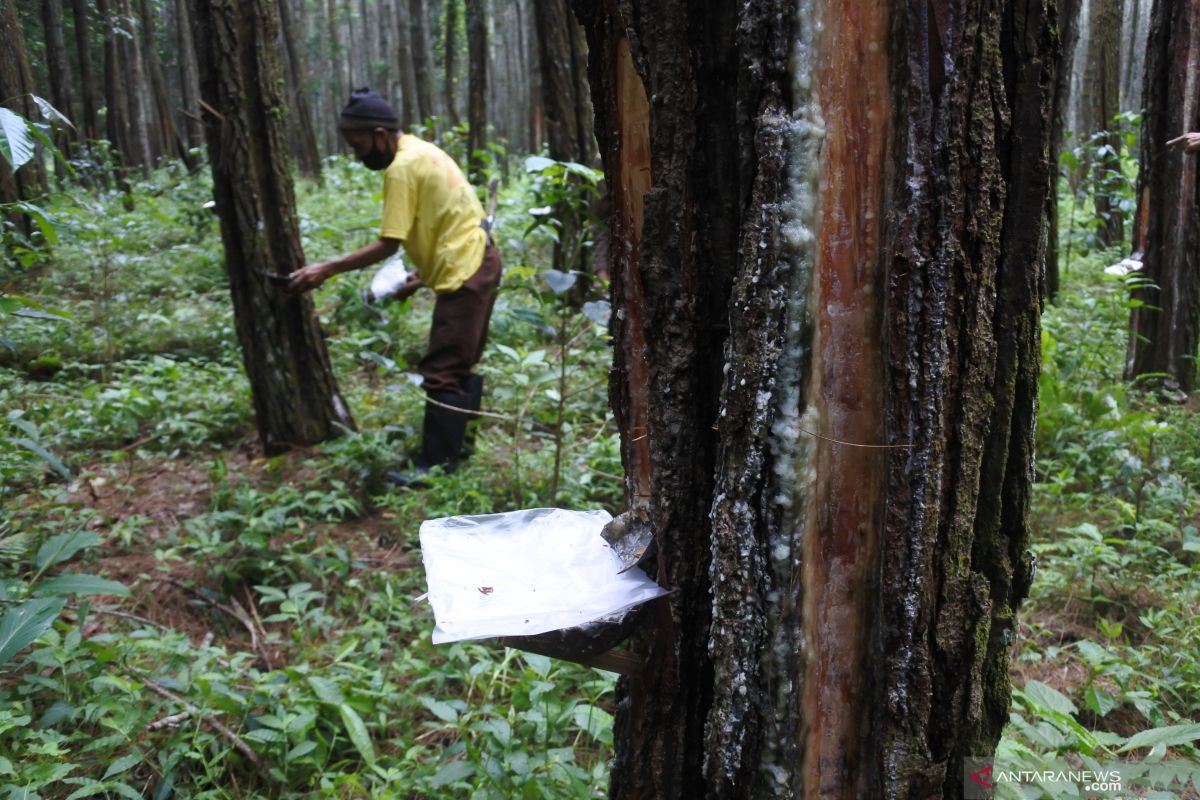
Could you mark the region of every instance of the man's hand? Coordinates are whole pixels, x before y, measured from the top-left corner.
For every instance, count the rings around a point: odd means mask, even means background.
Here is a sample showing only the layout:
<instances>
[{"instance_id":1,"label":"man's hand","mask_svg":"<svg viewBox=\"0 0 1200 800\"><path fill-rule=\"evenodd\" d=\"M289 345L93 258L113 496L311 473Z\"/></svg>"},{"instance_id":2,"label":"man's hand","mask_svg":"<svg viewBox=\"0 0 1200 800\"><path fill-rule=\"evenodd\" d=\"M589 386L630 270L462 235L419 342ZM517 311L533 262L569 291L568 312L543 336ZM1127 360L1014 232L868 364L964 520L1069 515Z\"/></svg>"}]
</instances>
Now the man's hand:
<instances>
[{"instance_id":1,"label":"man's hand","mask_svg":"<svg viewBox=\"0 0 1200 800\"><path fill-rule=\"evenodd\" d=\"M1166 143L1168 147L1182 145L1185 152L1190 154L1200 152L1200 132L1188 132Z\"/></svg>"},{"instance_id":2,"label":"man's hand","mask_svg":"<svg viewBox=\"0 0 1200 800\"><path fill-rule=\"evenodd\" d=\"M290 274L291 281L285 288L289 293L298 294L317 288L336 273L329 261L306 266Z\"/></svg>"},{"instance_id":3,"label":"man's hand","mask_svg":"<svg viewBox=\"0 0 1200 800\"><path fill-rule=\"evenodd\" d=\"M408 278L403 286L394 293L393 297L398 301L403 301L409 298L416 293L416 291L422 287L423 283L419 276L415 272L409 274Z\"/></svg>"}]
</instances>

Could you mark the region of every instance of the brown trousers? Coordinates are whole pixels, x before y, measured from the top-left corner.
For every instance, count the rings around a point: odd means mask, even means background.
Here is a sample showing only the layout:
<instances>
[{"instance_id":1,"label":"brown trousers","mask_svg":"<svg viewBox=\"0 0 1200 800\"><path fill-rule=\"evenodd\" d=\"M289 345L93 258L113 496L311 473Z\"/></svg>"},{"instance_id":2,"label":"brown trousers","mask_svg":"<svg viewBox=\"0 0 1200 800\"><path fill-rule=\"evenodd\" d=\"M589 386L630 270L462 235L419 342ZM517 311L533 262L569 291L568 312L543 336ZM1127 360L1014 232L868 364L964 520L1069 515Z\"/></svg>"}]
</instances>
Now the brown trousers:
<instances>
[{"instance_id":1,"label":"brown trousers","mask_svg":"<svg viewBox=\"0 0 1200 800\"><path fill-rule=\"evenodd\" d=\"M440 391L464 392L466 378L481 358L487 338L488 328L501 275L501 260L497 248L488 244L480 268L456 291L437 295L427 351L417 367L424 380L423 387L427 392Z\"/></svg>"}]
</instances>

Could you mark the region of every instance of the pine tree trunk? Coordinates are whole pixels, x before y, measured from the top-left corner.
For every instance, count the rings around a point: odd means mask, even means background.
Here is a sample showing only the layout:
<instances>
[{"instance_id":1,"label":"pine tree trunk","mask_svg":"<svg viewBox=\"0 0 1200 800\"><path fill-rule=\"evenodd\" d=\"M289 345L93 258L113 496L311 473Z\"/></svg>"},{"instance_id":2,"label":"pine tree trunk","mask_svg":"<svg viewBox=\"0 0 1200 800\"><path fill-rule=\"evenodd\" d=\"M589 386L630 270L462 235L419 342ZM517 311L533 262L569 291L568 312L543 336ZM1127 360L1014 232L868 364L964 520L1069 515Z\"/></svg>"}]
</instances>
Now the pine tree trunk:
<instances>
[{"instance_id":1,"label":"pine tree trunk","mask_svg":"<svg viewBox=\"0 0 1200 800\"><path fill-rule=\"evenodd\" d=\"M312 113L305 84L309 71L304 51L298 43L296 26L289 0L281 0L278 5L287 66L287 79L289 123L296 133L295 157L301 174L309 178L321 179L321 168Z\"/></svg>"},{"instance_id":2,"label":"pine tree trunk","mask_svg":"<svg viewBox=\"0 0 1200 800\"><path fill-rule=\"evenodd\" d=\"M73 0L77 62L79 66L83 113L81 132L86 140L94 141L100 138L97 109L95 99L98 95L95 79L89 34L88 0Z\"/></svg>"},{"instance_id":3,"label":"pine tree trunk","mask_svg":"<svg viewBox=\"0 0 1200 800\"><path fill-rule=\"evenodd\" d=\"M1103 154L1090 165L1092 172L1095 210L1097 217L1097 240L1105 247L1121 244L1124 238L1123 221L1117 202L1110 194L1109 185L1120 170L1119 152L1122 138L1114 131L1115 125L1114 118L1120 111L1120 37L1122 14L1121 0L1092 0L1094 10L1089 45L1089 75L1091 111L1089 115L1093 122L1092 133L1107 131L1111 133L1093 144L1103 144L1107 146Z\"/></svg>"},{"instance_id":4,"label":"pine tree trunk","mask_svg":"<svg viewBox=\"0 0 1200 800\"><path fill-rule=\"evenodd\" d=\"M158 53L158 47L154 24L155 15L150 0L140 0L140 9L141 43L147 80L147 87L150 92L149 99L152 115L150 122L155 132L154 140L158 143L158 157L180 158L184 155L183 150L175 124L172 103L167 91L165 74Z\"/></svg>"},{"instance_id":5,"label":"pine tree trunk","mask_svg":"<svg viewBox=\"0 0 1200 800\"><path fill-rule=\"evenodd\" d=\"M201 109L199 103L199 81L191 19L191 0L178 0L176 7L176 44L178 55L179 78L185 141L186 147L190 150L202 147L204 134Z\"/></svg>"},{"instance_id":6,"label":"pine tree trunk","mask_svg":"<svg viewBox=\"0 0 1200 800\"><path fill-rule=\"evenodd\" d=\"M42 6L45 41L45 55L50 84L51 101L59 111L74 122L76 121L71 92L71 77L63 29L63 14L61 0L43 0ZM61 127L55 132L54 143L64 155L69 158L71 153L71 138L69 129Z\"/></svg>"},{"instance_id":7,"label":"pine tree trunk","mask_svg":"<svg viewBox=\"0 0 1200 800\"><path fill-rule=\"evenodd\" d=\"M416 74L414 28L410 19L400 30L395 54L398 74L401 79L402 122L405 128L410 128L422 121L418 94Z\"/></svg>"},{"instance_id":8,"label":"pine tree trunk","mask_svg":"<svg viewBox=\"0 0 1200 800\"><path fill-rule=\"evenodd\" d=\"M330 49L332 54L333 78L329 83L329 103L333 113L330 123L333 127L332 138L335 148L342 149L341 141L336 129L336 114L340 112L349 97L351 82L345 63L345 50L342 43L337 13L337 0L327 0L326 5Z\"/></svg>"},{"instance_id":9,"label":"pine tree trunk","mask_svg":"<svg viewBox=\"0 0 1200 800\"><path fill-rule=\"evenodd\" d=\"M1047 213L1046 294L1052 303L1057 296L1059 287L1059 252L1058 241L1060 233L1057 192L1058 177L1061 173L1059 162L1064 142L1070 90L1070 77L1068 65L1072 63L1078 36L1080 0L1060 0L1057 6L1057 24L1061 41L1060 67L1055 78L1051 106L1051 132L1049 142L1048 158L1052 171L1051 190L1047 198Z\"/></svg>"},{"instance_id":10,"label":"pine tree trunk","mask_svg":"<svg viewBox=\"0 0 1200 800\"><path fill-rule=\"evenodd\" d=\"M1168 382L1189 393L1197 388L1197 350L1200 345L1200 158L1164 144L1186 131L1200 130L1200 89L1197 85L1197 66L1200 62L1200 3L1155 0L1152 13L1143 96L1145 107L1141 137L1141 158L1133 250L1142 254L1144 276L1149 283L1133 295L1144 304L1132 310L1130 325L1131 335L1126 364L1126 379L1149 375L1167 375Z\"/></svg>"},{"instance_id":11,"label":"pine tree trunk","mask_svg":"<svg viewBox=\"0 0 1200 800\"><path fill-rule=\"evenodd\" d=\"M126 72L117 79L126 83L126 99L129 111L129 142L131 150L126 153L127 159L141 168L143 174L148 175L161 151L157 141L156 130L150 121L150 97L138 32L138 22L132 11L131 0L118 0L117 6L119 17L113 21L117 26L118 46L122 52L121 61Z\"/></svg>"},{"instance_id":12,"label":"pine tree trunk","mask_svg":"<svg viewBox=\"0 0 1200 800\"><path fill-rule=\"evenodd\" d=\"M266 452L319 442L339 435L339 426L352 427L352 420L337 388L311 299L286 295L267 280L267 273L288 274L304 264L286 144L281 68L276 55L280 27L273 0L195 0L195 44L201 67L201 96L216 113L206 115L206 134L212 168L216 209L220 222L239 340L251 387L260 439Z\"/></svg>"},{"instance_id":13,"label":"pine tree trunk","mask_svg":"<svg viewBox=\"0 0 1200 800\"><path fill-rule=\"evenodd\" d=\"M487 21L482 0L465 0L465 10L468 44L468 127L468 174L472 182L477 184L481 181L483 165L482 154L487 144L487 129L488 117L486 100L488 67Z\"/></svg>"},{"instance_id":14,"label":"pine tree trunk","mask_svg":"<svg viewBox=\"0 0 1200 800\"><path fill-rule=\"evenodd\" d=\"M445 15L444 48L444 100L446 104L446 115L448 123L451 128L456 127L459 123L458 105L456 100L457 90L458 25L458 14L460 0L446 0Z\"/></svg>"},{"instance_id":15,"label":"pine tree trunk","mask_svg":"<svg viewBox=\"0 0 1200 800\"><path fill-rule=\"evenodd\" d=\"M418 114L422 122L435 114L432 97L433 69L429 43L429 27L427 21L427 14L424 0L409 0L409 19L413 52L414 76L417 99Z\"/></svg>"},{"instance_id":16,"label":"pine tree trunk","mask_svg":"<svg viewBox=\"0 0 1200 800\"><path fill-rule=\"evenodd\" d=\"M910 5L861 0L796 4L780 0L578 2L574 9L587 28L598 133L613 201L614 370L610 392L622 439L630 509L649 524L658 545L652 574L673 593L657 603L632 648L644 658L642 673L620 681L611 798L929 798L962 796L964 756L991 754L1009 714L1008 664L1017 608L1028 587L1027 521L1037 384L1049 100L1057 42L1047 6L1009 0L988 7L945 0Z\"/></svg>"}]
</instances>

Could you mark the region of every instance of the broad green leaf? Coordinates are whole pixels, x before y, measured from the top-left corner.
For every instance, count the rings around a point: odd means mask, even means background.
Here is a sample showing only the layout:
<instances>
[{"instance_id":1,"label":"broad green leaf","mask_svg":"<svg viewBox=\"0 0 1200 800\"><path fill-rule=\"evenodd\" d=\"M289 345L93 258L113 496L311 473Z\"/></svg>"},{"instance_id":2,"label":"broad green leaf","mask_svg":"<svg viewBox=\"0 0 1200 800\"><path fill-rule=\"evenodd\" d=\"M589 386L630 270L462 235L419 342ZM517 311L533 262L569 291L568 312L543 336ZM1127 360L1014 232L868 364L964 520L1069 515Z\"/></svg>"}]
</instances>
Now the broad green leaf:
<instances>
[{"instance_id":1,"label":"broad green leaf","mask_svg":"<svg viewBox=\"0 0 1200 800\"><path fill-rule=\"evenodd\" d=\"M1052 710L1067 716L1077 713L1077 709L1070 699L1055 689L1039 681L1030 679L1026 682L1023 688L1023 692L1029 701L1036 707Z\"/></svg>"},{"instance_id":2,"label":"broad green leaf","mask_svg":"<svg viewBox=\"0 0 1200 800\"><path fill-rule=\"evenodd\" d=\"M3 441L32 452L44 461L65 480L71 480L71 473L57 456L35 441L24 438L4 438Z\"/></svg>"},{"instance_id":3,"label":"broad green leaf","mask_svg":"<svg viewBox=\"0 0 1200 800\"><path fill-rule=\"evenodd\" d=\"M339 713L351 741L367 763L372 766L375 762L376 756L373 745L364 722L354 709L347 704L343 703L338 706Z\"/></svg>"},{"instance_id":4,"label":"broad green leaf","mask_svg":"<svg viewBox=\"0 0 1200 800\"><path fill-rule=\"evenodd\" d=\"M526 158L524 166L527 173L537 173L549 167L555 166L558 164L555 160L540 156L530 156Z\"/></svg>"},{"instance_id":5,"label":"broad green leaf","mask_svg":"<svg viewBox=\"0 0 1200 800\"><path fill-rule=\"evenodd\" d=\"M4 665L17 653L30 644L50 628L65 604L65 599L32 599L10 609L0 618L0 666Z\"/></svg>"},{"instance_id":6,"label":"broad green leaf","mask_svg":"<svg viewBox=\"0 0 1200 800\"><path fill-rule=\"evenodd\" d=\"M1099 716L1103 717L1119 705L1118 701L1110 694L1093 686L1089 687L1085 695L1085 702L1089 708Z\"/></svg>"},{"instance_id":7,"label":"broad green leaf","mask_svg":"<svg viewBox=\"0 0 1200 800\"><path fill-rule=\"evenodd\" d=\"M70 533L58 534L45 541L39 549L35 558L35 565L40 571L67 560L83 549L99 544L100 536L94 532L78 531Z\"/></svg>"},{"instance_id":8,"label":"broad green leaf","mask_svg":"<svg viewBox=\"0 0 1200 800\"><path fill-rule=\"evenodd\" d=\"M345 702L345 697L339 688L333 681L317 676L309 676L307 679L315 694L321 701L335 705L339 705Z\"/></svg>"},{"instance_id":9,"label":"broad green leaf","mask_svg":"<svg viewBox=\"0 0 1200 800\"><path fill-rule=\"evenodd\" d=\"M466 779L475 773L474 765L466 761L451 761L441 767L431 780L431 785L435 788L439 788L454 782Z\"/></svg>"},{"instance_id":10,"label":"broad green leaf","mask_svg":"<svg viewBox=\"0 0 1200 800\"><path fill-rule=\"evenodd\" d=\"M30 131L30 126L24 118L7 108L0 106L0 152L15 171L33 158L34 154L34 140Z\"/></svg>"},{"instance_id":11,"label":"broad green leaf","mask_svg":"<svg viewBox=\"0 0 1200 800\"><path fill-rule=\"evenodd\" d=\"M91 797L105 792L108 789L107 784L92 780L87 780L87 782L80 788L66 797L65 800L78 800L78 798Z\"/></svg>"},{"instance_id":12,"label":"broad green leaf","mask_svg":"<svg viewBox=\"0 0 1200 800\"><path fill-rule=\"evenodd\" d=\"M144 759L140 753L133 753L118 759L110 764L103 776L103 781L124 772L140 763Z\"/></svg>"},{"instance_id":13,"label":"broad green leaf","mask_svg":"<svg viewBox=\"0 0 1200 800\"><path fill-rule=\"evenodd\" d=\"M573 717L576 725L587 732L593 739L606 744L612 744L612 734L613 718L610 713L600 708L590 705L582 704L574 708Z\"/></svg>"},{"instance_id":14,"label":"broad green leaf","mask_svg":"<svg viewBox=\"0 0 1200 800\"><path fill-rule=\"evenodd\" d=\"M316 741L305 741L289 751L285 756L285 761L289 762L302 757L314 751L317 747Z\"/></svg>"},{"instance_id":15,"label":"broad green leaf","mask_svg":"<svg viewBox=\"0 0 1200 800\"><path fill-rule=\"evenodd\" d=\"M1169 726L1147 730L1134 735L1117 752L1123 752L1142 747L1154 747L1158 746L1171 747L1200 740L1200 723L1185 724Z\"/></svg>"},{"instance_id":16,"label":"broad green leaf","mask_svg":"<svg viewBox=\"0 0 1200 800\"><path fill-rule=\"evenodd\" d=\"M105 595L128 596L131 591L122 583L90 574L80 573L65 573L44 581L36 585L34 592L36 596L55 595Z\"/></svg>"},{"instance_id":17,"label":"broad green leaf","mask_svg":"<svg viewBox=\"0 0 1200 800\"><path fill-rule=\"evenodd\" d=\"M420 701L430 712L443 721L448 722L456 722L458 718L458 712L452 706L445 702L437 700L431 697L421 697Z\"/></svg>"}]
</instances>

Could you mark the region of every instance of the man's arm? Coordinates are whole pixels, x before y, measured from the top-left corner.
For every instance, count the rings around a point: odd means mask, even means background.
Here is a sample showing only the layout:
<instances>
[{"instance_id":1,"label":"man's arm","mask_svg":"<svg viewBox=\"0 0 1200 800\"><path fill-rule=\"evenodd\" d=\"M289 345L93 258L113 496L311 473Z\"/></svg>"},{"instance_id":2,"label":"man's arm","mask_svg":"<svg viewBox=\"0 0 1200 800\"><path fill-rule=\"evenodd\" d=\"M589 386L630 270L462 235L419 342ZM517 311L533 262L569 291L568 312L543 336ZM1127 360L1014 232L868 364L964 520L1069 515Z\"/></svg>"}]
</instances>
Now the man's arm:
<instances>
[{"instance_id":1,"label":"man's arm","mask_svg":"<svg viewBox=\"0 0 1200 800\"><path fill-rule=\"evenodd\" d=\"M1179 145L1183 145L1185 153L1193 153L1200 152L1200 132L1189 132L1167 142L1168 147Z\"/></svg>"},{"instance_id":2,"label":"man's arm","mask_svg":"<svg viewBox=\"0 0 1200 800\"><path fill-rule=\"evenodd\" d=\"M396 253L400 245L399 239L381 238L376 241L340 258L309 265L291 273L291 281L286 288L290 293L301 293L316 288L333 276L346 272L360 269L387 259Z\"/></svg>"}]
</instances>

